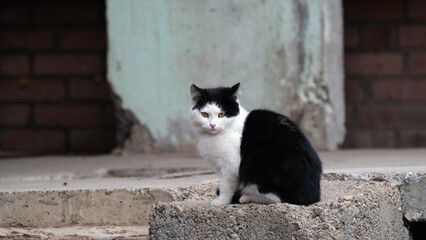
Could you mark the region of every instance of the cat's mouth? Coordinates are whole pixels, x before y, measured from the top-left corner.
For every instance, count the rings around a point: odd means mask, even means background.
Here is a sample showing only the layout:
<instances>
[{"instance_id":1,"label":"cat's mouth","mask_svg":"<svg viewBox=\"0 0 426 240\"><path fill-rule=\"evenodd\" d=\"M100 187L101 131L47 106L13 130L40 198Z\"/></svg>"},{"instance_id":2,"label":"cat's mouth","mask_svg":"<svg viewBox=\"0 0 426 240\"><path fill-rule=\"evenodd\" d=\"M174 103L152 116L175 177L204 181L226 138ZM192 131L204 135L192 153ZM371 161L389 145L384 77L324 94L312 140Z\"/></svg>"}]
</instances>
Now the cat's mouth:
<instances>
[{"instance_id":1,"label":"cat's mouth","mask_svg":"<svg viewBox=\"0 0 426 240\"><path fill-rule=\"evenodd\" d=\"M215 134L219 132L219 130L215 128L211 129L210 129L207 131L211 134Z\"/></svg>"}]
</instances>

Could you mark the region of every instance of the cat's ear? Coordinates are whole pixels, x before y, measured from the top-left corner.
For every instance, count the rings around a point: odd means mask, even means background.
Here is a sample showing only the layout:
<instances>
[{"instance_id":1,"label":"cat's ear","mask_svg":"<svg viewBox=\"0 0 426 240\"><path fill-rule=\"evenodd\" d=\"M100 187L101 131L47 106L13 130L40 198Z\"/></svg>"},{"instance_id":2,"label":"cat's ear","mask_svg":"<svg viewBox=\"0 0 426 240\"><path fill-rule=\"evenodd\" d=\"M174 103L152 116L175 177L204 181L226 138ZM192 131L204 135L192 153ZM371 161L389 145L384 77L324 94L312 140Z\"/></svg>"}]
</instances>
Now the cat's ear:
<instances>
[{"instance_id":1,"label":"cat's ear","mask_svg":"<svg viewBox=\"0 0 426 240\"><path fill-rule=\"evenodd\" d=\"M199 87L192 83L190 87L190 91L192 100L195 101L201 94L201 89Z\"/></svg>"},{"instance_id":2,"label":"cat's ear","mask_svg":"<svg viewBox=\"0 0 426 240\"><path fill-rule=\"evenodd\" d=\"M236 84L230 88L231 94L236 97L238 97L239 93L240 93L239 89L240 83L238 83Z\"/></svg>"}]
</instances>

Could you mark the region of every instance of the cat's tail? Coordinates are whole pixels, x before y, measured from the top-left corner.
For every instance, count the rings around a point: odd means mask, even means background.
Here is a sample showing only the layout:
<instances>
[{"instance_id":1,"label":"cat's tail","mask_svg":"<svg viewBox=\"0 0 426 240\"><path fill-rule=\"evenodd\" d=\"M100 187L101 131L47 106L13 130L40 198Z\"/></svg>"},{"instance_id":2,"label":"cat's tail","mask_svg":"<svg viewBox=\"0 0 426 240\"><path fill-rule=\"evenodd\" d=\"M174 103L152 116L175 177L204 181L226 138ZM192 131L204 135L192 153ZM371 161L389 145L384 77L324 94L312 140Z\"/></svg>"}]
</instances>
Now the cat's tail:
<instances>
[{"instance_id":1,"label":"cat's tail","mask_svg":"<svg viewBox=\"0 0 426 240\"><path fill-rule=\"evenodd\" d=\"M241 195L241 190L239 189L237 190L236 190L232 198L231 203L232 204L240 204L239 200L242 194Z\"/></svg>"}]
</instances>

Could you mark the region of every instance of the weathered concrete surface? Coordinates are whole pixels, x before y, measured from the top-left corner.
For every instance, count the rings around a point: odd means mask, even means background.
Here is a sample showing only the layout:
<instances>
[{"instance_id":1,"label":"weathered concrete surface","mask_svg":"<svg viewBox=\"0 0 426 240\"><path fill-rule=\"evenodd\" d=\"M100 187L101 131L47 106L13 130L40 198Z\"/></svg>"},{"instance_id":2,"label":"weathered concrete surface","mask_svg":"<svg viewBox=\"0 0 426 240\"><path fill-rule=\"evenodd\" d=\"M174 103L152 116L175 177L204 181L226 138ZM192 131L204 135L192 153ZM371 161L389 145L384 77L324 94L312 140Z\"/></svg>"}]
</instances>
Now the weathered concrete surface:
<instances>
[{"instance_id":1,"label":"weathered concrete surface","mask_svg":"<svg viewBox=\"0 0 426 240\"><path fill-rule=\"evenodd\" d=\"M210 167L198 156L163 154L114 155L116 154L107 154L109 155L89 156L41 156L22 158L18 158L0 159L0 191L3 186L9 184L1 184L4 182L17 181L21 181L23 185L29 181L46 181L59 180L82 179L86 180L91 179L110 178L115 176L109 174L110 171L139 170L152 170L154 171L163 169L184 168L188 168L205 169ZM150 177L140 175L135 177Z\"/></svg>"},{"instance_id":2,"label":"weathered concrete surface","mask_svg":"<svg viewBox=\"0 0 426 240\"><path fill-rule=\"evenodd\" d=\"M402 197L402 204L401 206L404 218L410 222L422 222L426 221L426 172L402 172L398 173L392 172L365 172L363 173L325 173L322 175L322 179L334 181L363 180L361 181L387 181L397 186L401 193Z\"/></svg>"},{"instance_id":3,"label":"weathered concrete surface","mask_svg":"<svg viewBox=\"0 0 426 240\"><path fill-rule=\"evenodd\" d=\"M213 198L215 187L203 188L196 189L200 183L217 179L216 175L206 175L169 179L147 178L103 178L105 173L111 170L120 171L128 169L141 169L153 171L170 168L192 168L203 169L207 167L206 163L200 158L177 155L134 155L124 156L107 155L90 157L74 156L57 156L11 159L0 159L0 226L26 226L38 222L53 226L66 226L67 224L88 225L102 222L89 214L83 214L93 212L95 208L106 214L97 213L105 224L113 224L122 223L128 220L129 224L144 224L148 222L150 206L157 201L152 193L148 193L145 189L170 189L164 193L172 195L174 201L180 201L189 198L201 199ZM406 179L426 173L426 149L400 149L398 150L351 150L332 152L321 152L320 156L324 163L325 180L375 180L379 181L388 180L399 185ZM147 204L139 208L129 208L130 204L138 207L141 201ZM130 216L125 215L126 211L131 211ZM26 204L33 208L25 208ZM105 205L99 207L100 202ZM42 209L47 209L48 214ZM68 200L66 196L72 196ZM44 204L49 202L53 205Z\"/></svg>"},{"instance_id":4,"label":"weathered concrete surface","mask_svg":"<svg viewBox=\"0 0 426 240\"><path fill-rule=\"evenodd\" d=\"M161 154L121 155L119 156L111 154L100 156L49 156L3 159L0 160L0 190L11 190L15 189L10 185L15 185L16 191L24 188L28 189L35 188L40 188L30 183L35 181L54 180L85 179L78 183L83 189L92 179L104 178L92 184L102 189L105 181L104 177L107 172L111 170L142 169L191 168L204 169L210 167L200 157L194 156L170 154ZM375 149L343 150L328 152L318 152L323 163L324 172L343 173L384 172L426 172L426 149L419 149ZM122 187L127 185L133 188L134 184L123 179ZM52 184L46 182L39 185L44 185L46 189L50 189ZM170 182L165 182L162 186L169 186Z\"/></svg>"},{"instance_id":5,"label":"weathered concrete surface","mask_svg":"<svg viewBox=\"0 0 426 240\"><path fill-rule=\"evenodd\" d=\"M323 173L322 179L332 181L344 181L351 180L374 181L387 181L392 183L396 185L400 188L404 185L408 185L413 184L418 182L420 178L426 177L426 172L365 172L361 173Z\"/></svg>"},{"instance_id":6,"label":"weathered concrete surface","mask_svg":"<svg viewBox=\"0 0 426 240\"><path fill-rule=\"evenodd\" d=\"M60 227L76 225L86 226L121 225L148 225L149 221L149 215L153 204L158 201L168 202L173 201L182 201L188 198L197 199L214 196L215 192L216 181L208 183L185 187L165 188L117 189L97 189L75 190L43 191L0 192L0 227ZM210 193L205 189L211 189Z\"/></svg>"},{"instance_id":7,"label":"weathered concrete surface","mask_svg":"<svg viewBox=\"0 0 426 240\"><path fill-rule=\"evenodd\" d=\"M400 188L401 192L402 190L403 210L404 216L408 221L413 222L421 221L426 222L426 175L422 175L424 176L410 178L405 181Z\"/></svg>"},{"instance_id":8,"label":"weathered concrete surface","mask_svg":"<svg viewBox=\"0 0 426 240\"><path fill-rule=\"evenodd\" d=\"M408 230L404 227L401 209L401 196L396 185L385 182L343 181L322 181L322 200L318 203L306 207L287 204L263 205L256 204L236 205L230 205L218 208L210 206L208 201L190 201L166 203L160 202L154 206L150 219L150 233L151 239L249 239L398 239L409 239Z\"/></svg>"},{"instance_id":9,"label":"weathered concrete surface","mask_svg":"<svg viewBox=\"0 0 426 240\"><path fill-rule=\"evenodd\" d=\"M75 226L70 227L56 228L51 227L43 228L17 228L13 227L7 228L0 228L0 239L6 238L6 239L39 240L111 240L149 240L148 226L93 226L89 227Z\"/></svg>"},{"instance_id":10,"label":"weathered concrete surface","mask_svg":"<svg viewBox=\"0 0 426 240\"><path fill-rule=\"evenodd\" d=\"M127 190L126 189L110 191L101 190L61 191L53 191L41 192L37 191L29 192L16 192L12 193L4 192L0 193L0 227L60 227L74 225L148 225L147 217L149 214L151 206L154 200L170 201L174 200L172 196L166 192L155 189L145 189Z\"/></svg>"}]
</instances>

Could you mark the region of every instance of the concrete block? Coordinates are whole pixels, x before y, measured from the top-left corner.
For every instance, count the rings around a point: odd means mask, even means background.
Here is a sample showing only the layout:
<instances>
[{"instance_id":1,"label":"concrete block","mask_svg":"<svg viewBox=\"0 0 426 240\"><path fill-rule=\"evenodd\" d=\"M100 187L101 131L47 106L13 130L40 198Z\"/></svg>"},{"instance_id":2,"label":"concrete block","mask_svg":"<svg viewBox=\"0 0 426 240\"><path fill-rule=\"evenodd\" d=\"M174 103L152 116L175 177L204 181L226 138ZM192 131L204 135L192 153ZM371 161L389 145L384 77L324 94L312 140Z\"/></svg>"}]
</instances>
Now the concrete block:
<instances>
[{"instance_id":1,"label":"concrete block","mask_svg":"<svg viewBox=\"0 0 426 240\"><path fill-rule=\"evenodd\" d=\"M426 172L402 172L398 173L392 172L365 172L363 173L327 173L323 174L322 178L328 180L342 181L351 180L374 181L388 181L399 187L402 197L402 208L404 216L409 222L422 222L426 221Z\"/></svg>"},{"instance_id":2,"label":"concrete block","mask_svg":"<svg viewBox=\"0 0 426 240\"><path fill-rule=\"evenodd\" d=\"M149 215L153 204L158 201L166 202L175 201L182 201L186 199L204 199L208 197L212 198L215 194L217 182L215 181L185 187L152 187L150 188L96 189L37 191L26 191L0 192L0 227L62 227L80 225L78 226L133 225L146 226L149 222Z\"/></svg>"},{"instance_id":3,"label":"concrete block","mask_svg":"<svg viewBox=\"0 0 426 240\"><path fill-rule=\"evenodd\" d=\"M70 226L72 227L54 228L56 227L40 228L18 228L12 227L4 228L0 228L0 239L3 240L7 239L22 240L32 239L43 240L76 240L80 239L99 240L149 240L148 226L77 226Z\"/></svg>"},{"instance_id":4,"label":"concrete block","mask_svg":"<svg viewBox=\"0 0 426 240\"><path fill-rule=\"evenodd\" d=\"M159 239L409 239L408 231L404 226L401 208L401 195L396 185L387 182L357 181L331 181L323 180L322 185L322 200L318 203L308 206L300 206L288 204L261 205L257 204L231 205L223 207L216 207L210 206L209 201L189 200L181 202L158 202L152 209L150 219L150 235L152 240Z\"/></svg>"},{"instance_id":5,"label":"concrete block","mask_svg":"<svg viewBox=\"0 0 426 240\"><path fill-rule=\"evenodd\" d=\"M18 192L0 192L0 227L60 227L74 225L120 225L137 224L148 225L147 217L154 199L162 199L162 201L174 201L173 197L169 193L155 189L137 189L133 190L129 189L121 189L113 191L101 190L86 190L42 191Z\"/></svg>"},{"instance_id":6,"label":"concrete block","mask_svg":"<svg viewBox=\"0 0 426 240\"><path fill-rule=\"evenodd\" d=\"M408 221L413 222L426 221L426 175L420 178L416 176L408 179L404 182L400 188L402 193L402 199L403 203L402 207L404 216Z\"/></svg>"}]
</instances>

